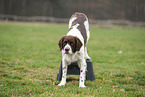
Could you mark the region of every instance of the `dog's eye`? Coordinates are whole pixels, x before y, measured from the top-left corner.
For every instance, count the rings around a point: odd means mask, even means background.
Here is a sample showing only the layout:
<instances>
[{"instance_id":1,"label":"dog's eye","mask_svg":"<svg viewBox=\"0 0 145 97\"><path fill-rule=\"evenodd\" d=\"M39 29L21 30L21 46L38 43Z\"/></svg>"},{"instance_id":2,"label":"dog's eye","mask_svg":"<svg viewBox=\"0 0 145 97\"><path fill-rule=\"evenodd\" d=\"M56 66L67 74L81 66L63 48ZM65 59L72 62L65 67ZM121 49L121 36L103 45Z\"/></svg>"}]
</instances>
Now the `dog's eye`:
<instances>
[{"instance_id":1,"label":"dog's eye","mask_svg":"<svg viewBox=\"0 0 145 97\"><path fill-rule=\"evenodd\" d=\"M67 41L64 41L64 44L67 44Z\"/></svg>"},{"instance_id":2,"label":"dog's eye","mask_svg":"<svg viewBox=\"0 0 145 97\"><path fill-rule=\"evenodd\" d=\"M70 45L73 45L73 42L70 42Z\"/></svg>"}]
</instances>

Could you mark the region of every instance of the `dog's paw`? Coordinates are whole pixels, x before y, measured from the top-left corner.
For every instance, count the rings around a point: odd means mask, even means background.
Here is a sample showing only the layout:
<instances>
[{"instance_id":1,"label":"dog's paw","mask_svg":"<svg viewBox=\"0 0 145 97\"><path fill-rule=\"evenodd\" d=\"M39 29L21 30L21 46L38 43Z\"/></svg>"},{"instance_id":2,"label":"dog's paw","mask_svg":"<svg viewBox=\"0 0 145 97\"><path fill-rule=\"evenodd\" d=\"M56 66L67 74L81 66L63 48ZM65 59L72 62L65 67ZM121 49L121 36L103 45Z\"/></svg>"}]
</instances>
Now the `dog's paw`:
<instances>
[{"instance_id":1,"label":"dog's paw","mask_svg":"<svg viewBox=\"0 0 145 97\"><path fill-rule=\"evenodd\" d=\"M79 85L80 88L85 88L87 86L83 85Z\"/></svg>"},{"instance_id":2,"label":"dog's paw","mask_svg":"<svg viewBox=\"0 0 145 97\"><path fill-rule=\"evenodd\" d=\"M58 84L58 86L64 86L65 84L66 83L62 83Z\"/></svg>"}]
</instances>

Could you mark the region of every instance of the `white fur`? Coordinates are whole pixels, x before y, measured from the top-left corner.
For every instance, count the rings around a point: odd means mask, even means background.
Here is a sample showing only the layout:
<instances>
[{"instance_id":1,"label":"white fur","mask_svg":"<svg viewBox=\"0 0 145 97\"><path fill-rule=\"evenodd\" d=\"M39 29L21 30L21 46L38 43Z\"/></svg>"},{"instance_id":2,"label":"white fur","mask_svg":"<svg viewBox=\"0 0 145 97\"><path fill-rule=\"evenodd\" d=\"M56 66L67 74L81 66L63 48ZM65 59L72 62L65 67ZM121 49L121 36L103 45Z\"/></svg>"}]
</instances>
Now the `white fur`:
<instances>
[{"instance_id":1,"label":"white fur","mask_svg":"<svg viewBox=\"0 0 145 97\"><path fill-rule=\"evenodd\" d=\"M75 37L79 38L83 45L82 46L80 49L80 51L76 51L76 53L73 53L70 45L68 44L66 45L62 51L62 65L63 63L62 68L63 72L62 79L59 85L58 83L58 86L61 86L66 84L66 80L67 70L68 65L72 63L73 62L77 61L80 68L80 78L79 87L86 87L84 83L85 79L86 70L87 66L86 63L86 59L92 59L88 56L87 51L87 49L85 45L84 44L84 39L81 33L77 28L79 25L80 24L77 24L72 27L72 22L76 19L78 18L74 16L70 19L69 24L69 29L71 26L71 30L67 33L67 36L77 36ZM87 41L86 46L87 44L90 36L89 27L88 18L84 23L86 29L87 37ZM70 49L69 54L66 54L65 52L65 48L69 48Z\"/></svg>"},{"instance_id":2,"label":"white fur","mask_svg":"<svg viewBox=\"0 0 145 97\"><path fill-rule=\"evenodd\" d=\"M67 54L65 53L72 54L73 54L71 46L68 44L63 48L65 49L62 49L62 54ZM66 49L68 48L70 50L67 52L64 50Z\"/></svg>"}]
</instances>

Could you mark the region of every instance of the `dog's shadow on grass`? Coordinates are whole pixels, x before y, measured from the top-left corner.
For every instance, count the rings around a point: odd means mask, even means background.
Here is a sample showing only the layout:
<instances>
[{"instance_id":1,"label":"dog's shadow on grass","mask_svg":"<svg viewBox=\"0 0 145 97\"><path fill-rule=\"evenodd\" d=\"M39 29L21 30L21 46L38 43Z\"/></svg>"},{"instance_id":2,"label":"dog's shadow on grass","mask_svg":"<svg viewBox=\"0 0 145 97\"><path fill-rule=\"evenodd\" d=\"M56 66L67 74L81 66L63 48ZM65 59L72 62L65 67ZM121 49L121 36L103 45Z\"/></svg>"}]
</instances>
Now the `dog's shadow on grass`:
<instances>
[{"instance_id":1,"label":"dog's shadow on grass","mask_svg":"<svg viewBox=\"0 0 145 97\"><path fill-rule=\"evenodd\" d=\"M65 80L68 82L79 82L79 79L77 78L70 77Z\"/></svg>"}]
</instances>

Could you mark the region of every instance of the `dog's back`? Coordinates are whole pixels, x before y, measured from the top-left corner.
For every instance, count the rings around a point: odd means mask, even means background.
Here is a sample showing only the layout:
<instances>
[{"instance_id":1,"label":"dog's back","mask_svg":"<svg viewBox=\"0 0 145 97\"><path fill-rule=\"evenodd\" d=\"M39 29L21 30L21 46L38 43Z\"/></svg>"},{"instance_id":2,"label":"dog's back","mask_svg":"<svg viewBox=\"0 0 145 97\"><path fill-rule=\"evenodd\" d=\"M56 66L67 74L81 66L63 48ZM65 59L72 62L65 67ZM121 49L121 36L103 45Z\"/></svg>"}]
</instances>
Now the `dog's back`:
<instances>
[{"instance_id":1,"label":"dog's back","mask_svg":"<svg viewBox=\"0 0 145 97\"><path fill-rule=\"evenodd\" d=\"M73 14L70 19L69 24L69 31L75 27L80 31L82 35L84 40L84 44L86 45L88 40L90 36L89 29L89 25L87 16L85 14L76 12L76 13Z\"/></svg>"}]
</instances>

